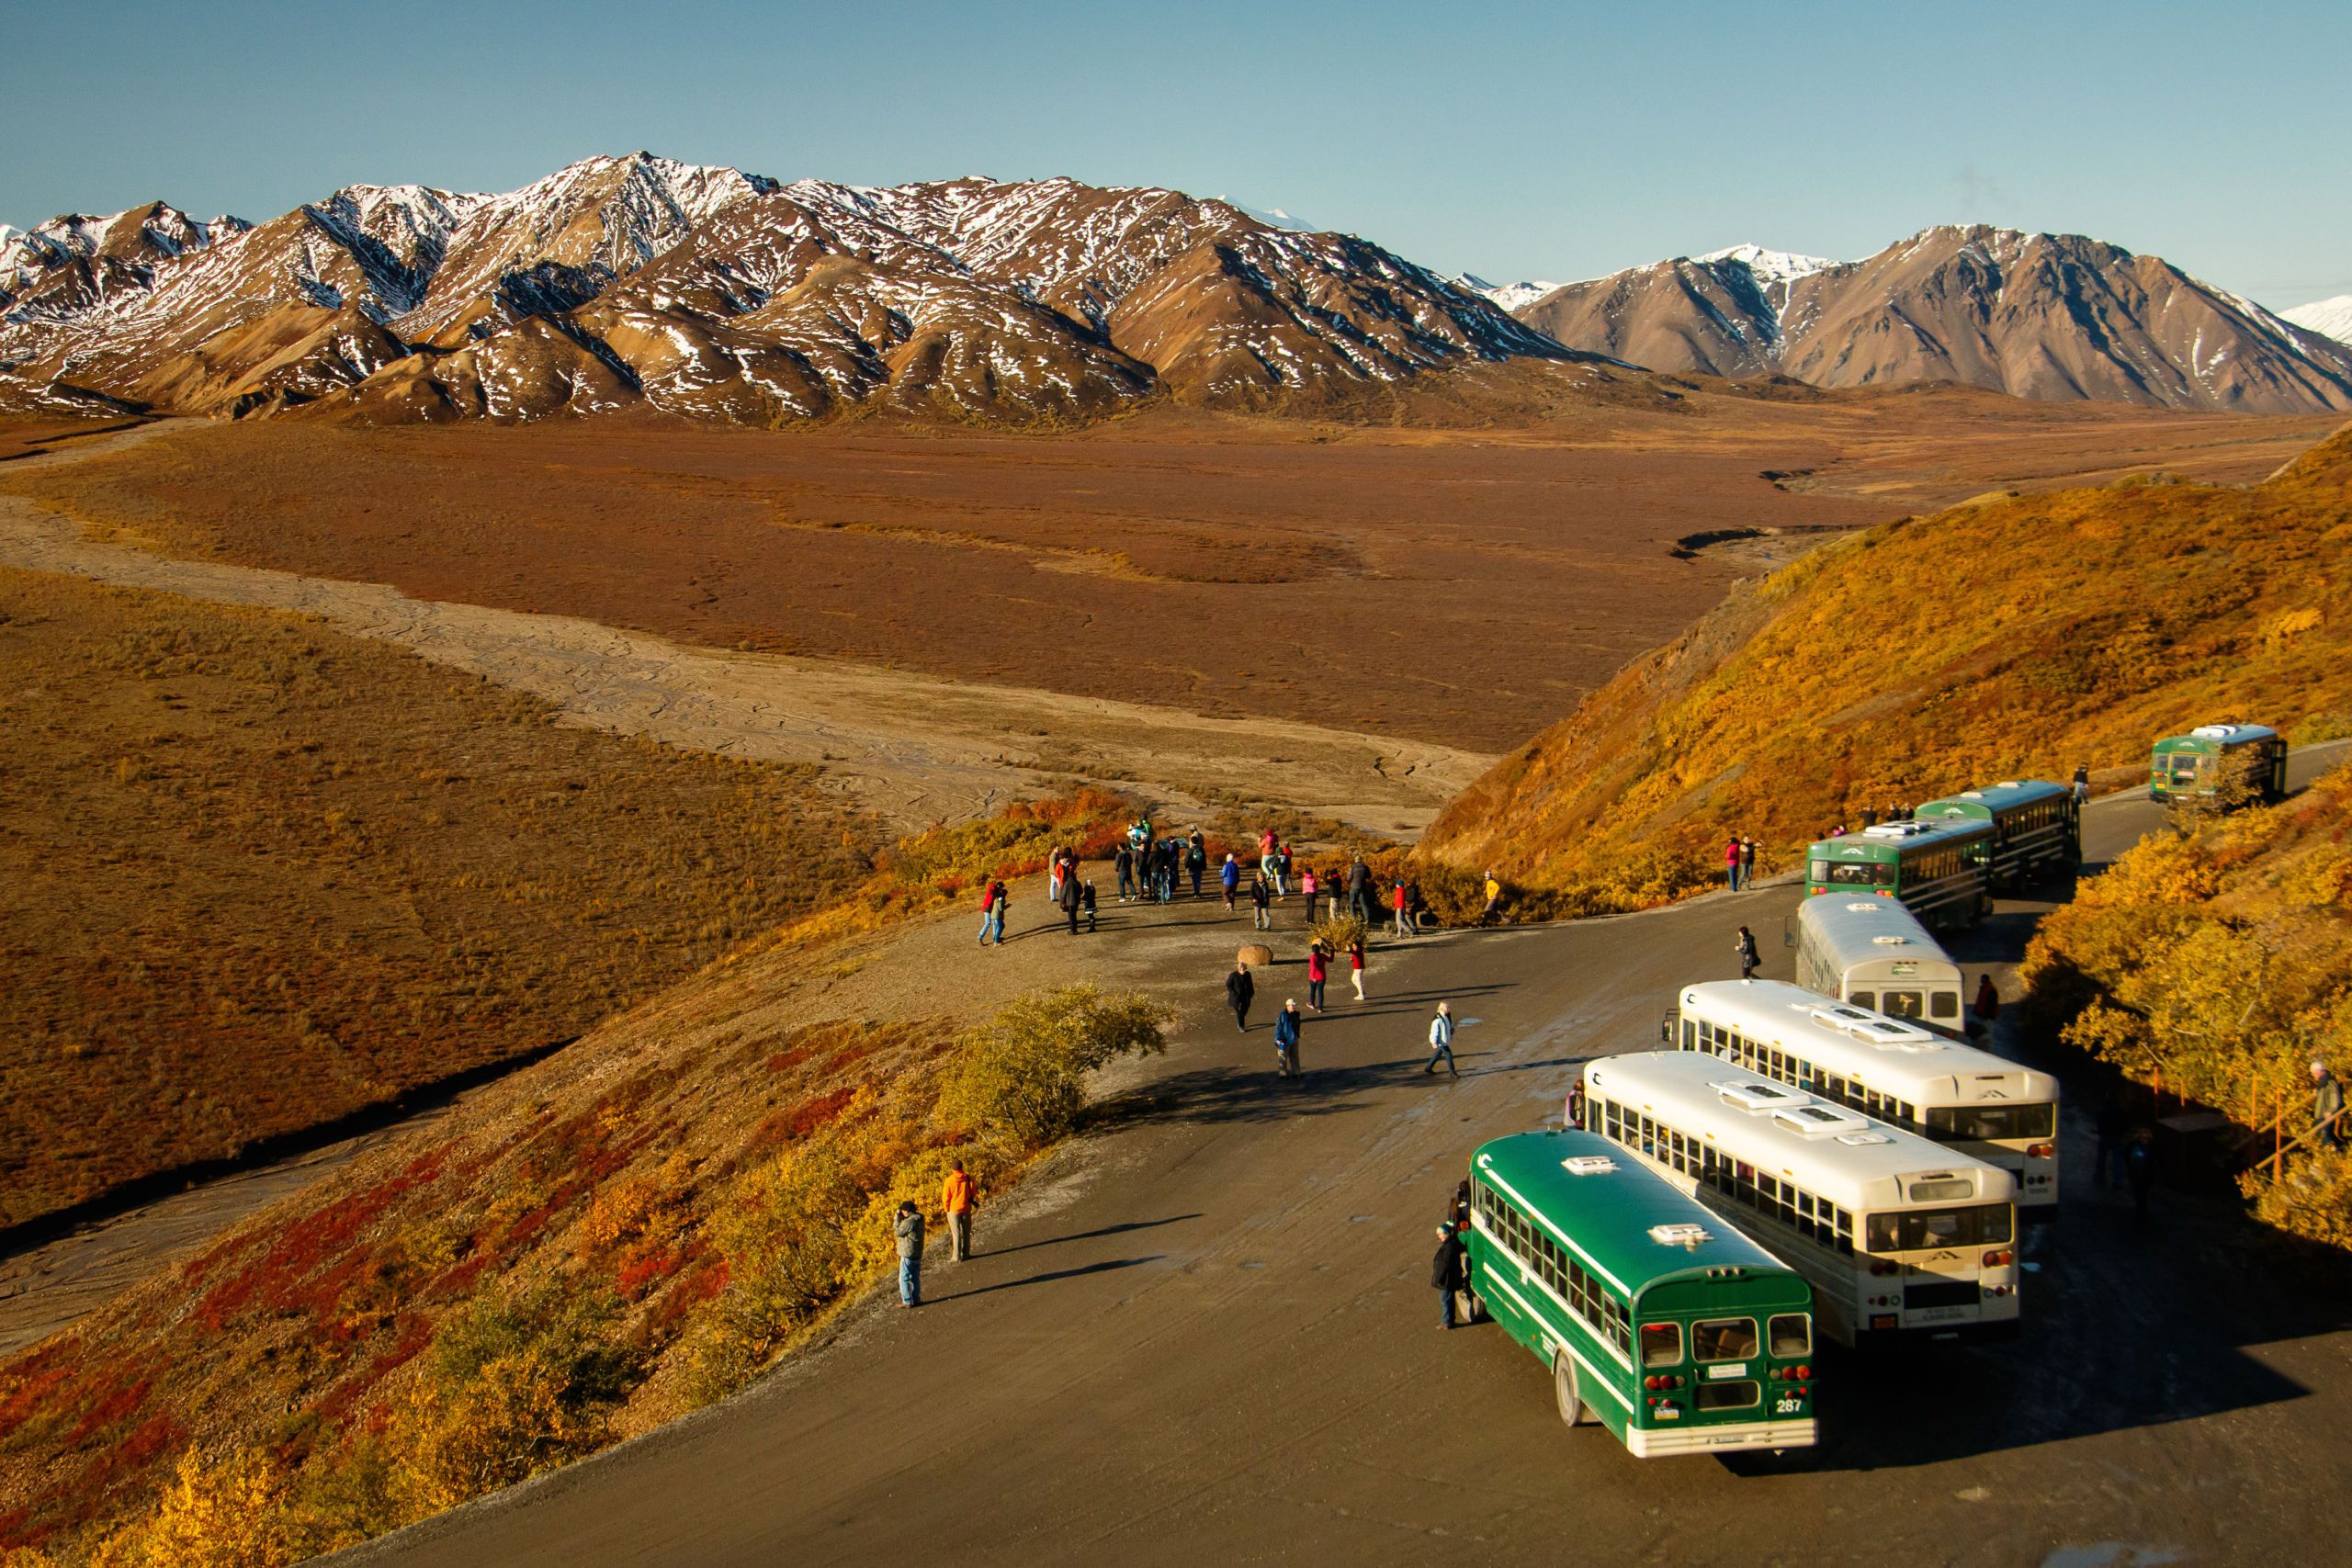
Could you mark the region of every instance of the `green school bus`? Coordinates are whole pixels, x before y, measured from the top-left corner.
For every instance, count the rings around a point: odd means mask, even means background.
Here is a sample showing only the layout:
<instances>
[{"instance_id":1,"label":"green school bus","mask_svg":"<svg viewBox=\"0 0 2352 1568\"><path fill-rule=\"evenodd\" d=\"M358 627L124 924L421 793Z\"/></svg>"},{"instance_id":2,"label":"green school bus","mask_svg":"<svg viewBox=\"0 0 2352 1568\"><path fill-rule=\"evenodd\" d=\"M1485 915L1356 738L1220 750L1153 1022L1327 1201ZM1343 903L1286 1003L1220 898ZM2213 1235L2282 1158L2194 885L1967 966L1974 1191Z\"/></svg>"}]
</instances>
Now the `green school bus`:
<instances>
[{"instance_id":1,"label":"green school bus","mask_svg":"<svg viewBox=\"0 0 2352 1568\"><path fill-rule=\"evenodd\" d=\"M2201 725L2186 735L2160 739L2152 749L2149 796L2159 803L2186 802L2231 808L2245 805L2275 803L2286 795L2288 747L2285 739L2268 727L2245 724Z\"/></svg>"},{"instance_id":2,"label":"green school bus","mask_svg":"<svg viewBox=\"0 0 2352 1568\"><path fill-rule=\"evenodd\" d=\"M1815 1443L1812 1289L1803 1277L1602 1136L1578 1130L1555 1130L1500 1137L1478 1147L1472 1159L1473 1210L1467 1242L1474 1306L1552 1369L1557 1406L1565 1424L1603 1426L1635 1456L1802 1448Z\"/></svg>"},{"instance_id":3,"label":"green school bus","mask_svg":"<svg viewBox=\"0 0 2352 1568\"><path fill-rule=\"evenodd\" d=\"M2044 873L2062 870L2080 861L2079 812L2071 788L2045 781L2006 781L1923 804L1913 813L1915 820L1937 824L1955 820L1990 822L1994 836L1987 870L1994 886L2011 892L2030 885Z\"/></svg>"},{"instance_id":4,"label":"green school bus","mask_svg":"<svg viewBox=\"0 0 2352 1568\"><path fill-rule=\"evenodd\" d=\"M1946 817L1936 822L1915 820L1878 824L1861 831L1813 843L1807 852L1807 896L1864 894L1900 899L1923 924L1935 929L1978 925L1989 907L1989 869L1996 835L1991 821Z\"/></svg>"}]
</instances>

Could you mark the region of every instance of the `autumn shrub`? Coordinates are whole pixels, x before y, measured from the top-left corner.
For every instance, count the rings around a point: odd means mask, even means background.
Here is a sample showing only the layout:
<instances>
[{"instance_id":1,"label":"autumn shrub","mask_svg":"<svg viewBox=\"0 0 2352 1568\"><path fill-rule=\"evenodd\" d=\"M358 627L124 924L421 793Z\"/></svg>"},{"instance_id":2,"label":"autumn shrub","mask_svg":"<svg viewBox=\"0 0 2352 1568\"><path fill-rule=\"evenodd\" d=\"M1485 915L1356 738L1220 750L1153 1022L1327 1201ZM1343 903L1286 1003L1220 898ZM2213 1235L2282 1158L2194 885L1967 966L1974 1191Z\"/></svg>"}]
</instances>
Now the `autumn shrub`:
<instances>
[{"instance_id":1,"label":"autumn shrub","mask_svg":"<svg viewBox=\"0 0 2352 1568\"><path fill-rule=\"evenodd\" d=\"M989 1022L967 1032L941 1087L940 1113L945 1121L969 1128L984 1140L1001 1140L1020 1150L1036 1149L1073 1131L1084 1102L1083 1077L1122 1055L1164 1052L1163 1028L1173 1020L1169 1010L1137 993L1106 993L1092 985L1077 985L1028 995L1007 1004Z\"/></svg>"},{"instance_id":2,"label":"autumn shrub","mask_svg":"<svg viewBox=\"0 0 2352 1568\"><path fill-rule=\"evenodd\" d=\"M1367 939L1370 933L1366 921L1360 916L1345 913L1335 913L1320 918L1311 930L1310 939L1321 942L1330 954L1344 955L1354 943Z\"/></svg>"},{"instance_id":3,"label":"autumn shrub","mask_svg":"<svg viewBox=\"0 0 2352 1568\"><path fill-rule=\"evenodd\" d=\"M114 1538L88 1558L89 1568L281 1568L307 1555L288 1514L287 1479L281 1468L264 1452L246 1450L211 1460L192 1450L184 1455L154 1513L142 1526Z\"/></svg>"},{"instance_id":4,"label":"autumn shrub","mask_svg":"<svg viewBox=\"0 0 2352 1568\"><path fill-rule=\"evenodd\" d=\"M2310 1241L2352 1251L2352 1156L2334 1151L2318 1151L2298 1159L2275 1181L2258 1168L2240 1177L2240 1186L2251 1201L2256 1217L2276 1229Z\"/></svg>"}]
</instances>

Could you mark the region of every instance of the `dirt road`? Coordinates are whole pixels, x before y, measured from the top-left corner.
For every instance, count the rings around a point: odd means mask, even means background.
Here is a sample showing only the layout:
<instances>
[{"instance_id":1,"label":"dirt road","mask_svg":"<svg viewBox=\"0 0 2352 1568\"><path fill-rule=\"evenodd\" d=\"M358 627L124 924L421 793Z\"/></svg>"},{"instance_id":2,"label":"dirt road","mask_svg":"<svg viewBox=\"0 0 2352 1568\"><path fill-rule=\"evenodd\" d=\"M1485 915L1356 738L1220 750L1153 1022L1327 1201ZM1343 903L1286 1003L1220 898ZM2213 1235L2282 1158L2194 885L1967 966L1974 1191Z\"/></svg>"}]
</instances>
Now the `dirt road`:
<instances>
[{"instance_id":1,"label":"dirt road","mask_svg":"<svg viewBox=\"0 0 2352 1568\"><path fill-rule=\"evenodd\" d=\"M1593 1054L1646 1049L1679 983L1735 973L1730 933L1743 920L1766 938L1768 976L1788 972L1774 934L1796 895L1781 886L1616 919L1438 938L1382 964L1371 1002L1306 1025L1302 1083L1277 1083L1263 1025L1245 1038L1211 1007L1115 1108L1111 1127L1071 1153L1053 1201L979 1221L980 1257L961 1268L933 1260L922 1311L876 1299L850 1314L836 1340L718 1409L348 1555L354 1563L742 1564L790 1562L1524 1562L2125 1563L2332 1560L2352 1515L2343 1485L2352 1428L2351 1341L2339 1283L2249 1265L2229 1210L2164 1194L2154 1227L2135 1232L2127 1202L2089 1189L2087 1124L2069 1111L2064 1217L2032 1237L2027 1335L2016 1345L1825 1371L1825 1448L1781 1470L1694 1459L1635 1461L1602 1433L1559 1427L1545 1370L1491 1327L1442 1335L1424 1276L1431 1228L1476 1141L1555 1118L1571 1066ZM1442 996L1462 1019L1460 1081L1420 1077L1422 1021ZM2089 814L2094 867L2150 825L2151 807L2119 796ZM1973 968L2015 957L2034 908L2012 903L1958 954Z\"/></svg>"},{"instance_id":2,"label":"dirt road","mask_svg":"<svg viewBox=\"0 0 2352 1568\"><path fill-rule=\"evenodd\" d=\"M571 618L411 598L390 586L166 557L86 537L70 518L18 496L0 494L0 564L320 616L343 631L401 644L435 661L530 693L558 706L568 721L724 754L824 765L824 784L910 827L979 817L1076 776L1135 787L1187 804L1235 795L1293 807L1408 839L1494 759L1480 753L1280 720L1201 717L1174 709L1021 687L977 684L835 660L713 651ZM71 463L153 438L173 421L77 442L9 465L13 472Z\"/></svg>"}]
</instances>

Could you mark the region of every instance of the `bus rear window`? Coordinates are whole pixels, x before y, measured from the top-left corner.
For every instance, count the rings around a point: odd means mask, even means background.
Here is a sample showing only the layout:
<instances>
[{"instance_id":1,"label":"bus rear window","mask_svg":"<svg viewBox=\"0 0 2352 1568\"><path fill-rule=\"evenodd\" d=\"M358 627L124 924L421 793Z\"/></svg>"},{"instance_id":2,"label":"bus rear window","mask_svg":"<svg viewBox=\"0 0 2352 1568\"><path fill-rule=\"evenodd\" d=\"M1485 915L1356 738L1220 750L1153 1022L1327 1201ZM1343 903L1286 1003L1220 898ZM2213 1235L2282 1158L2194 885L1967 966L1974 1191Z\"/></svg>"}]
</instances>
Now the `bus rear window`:
<instances>
[{"instance_id":1,"label":"bus rear window","mask_svg":"<svg viewBox=\"0 0 2352 1568\"><path fill-rule=\"evenodd\" d=\"M1926 1126L1930 1136L1943 1142L2046 1139L2055 1135L2056 1106L2052 1101L1932 1108L1927 1112Z\"/></svg>"},{"instance_id":2,"label":"bus rear window","mask_svg":"<svg viewBox=\"0 0 2352 1568\"><path fill-rule=\"evenodd\" d=\"M1649 1367L1666 1367L1679 1365L1683 1359L1681 1325L1675 1323L1644 1324L1640 1336L1643 1365Z\"/></svg>"},{"instance_id":3,"label":"bus rear window","mask_svg":"<svg viewBox=\"0 0 2352 1568\"><path fill-rule=\"evenodd\" d=\"M1692 1325L1691 1336L1694 1359L1701 1362L1736 1361L1751 1358L1757 1353L1758 1338L1755 1321L1747 1317L1702 1321Z\"/></svg>"},{"instance_id":4,"label":"bus rear window","mask_svg":"<svg viewBox=\"0 0 2352 1568\"><path fill-rule=\"evenodd\" d=\"M1772 1315L1768 1322L1768 1340L1770 1355L1777 1359L1797 1359L1809 1357L1812 1347L1810 1317L1802 1314Z\"/></svg>"},{"instance_id":5,"label":"bus rear window","mask_svg":"<svg viewBox=\"0 0 2352 1568\"><path fill-rule=\"evenodd\" d=\"M1930 995L1930 1016L1937 1019L1956 1019L1960 1013L1960 998L1957 991L1937 990Z\"/></svg>"},{"instance_id":6,"label":"bus rear window","mask_svg":"<svg viewBox=\"0 0 2352 1568\"><path fill-rule=\"evenodd\" d=\"M1883 993L1880 1010L1891 1017L1901 1019L1916 1019L1924 1016L1923 995L1917 991L1888 991Z\"/></svg>"},{"instance_id":7,"label":"bus rear window","mask_svg":"<svg viewBox=\"0 0 2352 1568\"><path fill-rule=\"evenodd\" d=\"M1869 1010L1874 1010L1876 1006L1875 993L1867 991L1856 991L1849 994L1847 999L1854 1007Z\"/></svg>"},{"instance_id":8,"label":"bus rear window","mask_svg":"<svg viewBox=\"0 0 2352 1568\"><path fill-rule=\"evenodd\" d=\"M1872 1254L2004 1244L2012 1240L2012 1211L2005 1202L1932 1210L1873 1213L1866 1218L1866 1249Z\"/></svg>"}]
</instances>

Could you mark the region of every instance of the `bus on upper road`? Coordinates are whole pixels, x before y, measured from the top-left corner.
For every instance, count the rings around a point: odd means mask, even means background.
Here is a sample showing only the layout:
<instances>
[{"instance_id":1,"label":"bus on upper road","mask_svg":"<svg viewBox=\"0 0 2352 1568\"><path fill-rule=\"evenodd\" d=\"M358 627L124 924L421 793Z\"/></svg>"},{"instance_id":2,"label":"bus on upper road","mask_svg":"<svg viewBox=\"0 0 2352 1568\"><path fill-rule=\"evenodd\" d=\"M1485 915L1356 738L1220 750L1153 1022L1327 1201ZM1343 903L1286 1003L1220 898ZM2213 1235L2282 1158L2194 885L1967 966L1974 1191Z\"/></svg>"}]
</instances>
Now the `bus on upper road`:
<instances>
[{"instance_id":1,"label":"bus on upper road","mask_svg":"<svg viewBox=\"0 0 2352 1568\"><path fill-rule=\"evenodd\" d=\"M1913 820L1938 823L1954 819L1990 822L1994 831L1987 871L1992 886L2011 893L2028 886L2041 876L2072 867L2081 860L2078 805L2070 787L2043 781L2007 781L1922 804L1913 813Z\"/></svg>"},{"instance_id":2,"label":"bus on upper road","mask_svg":"<svg viewBox=\"0 0 2352 1568\"><path fill-rule=\"evenodd\" d=\"M1908 821L1877 824L1857 834L1838 836L1811 845L1807 853L1807 895L1864 895L1899 898L1926 924L1938 929L1978 924L1989 908L1988 868L1994 831L1990 822L1947 819L1939 823Z\"/></svg>"},{"instance_id":3,"label":"bus on upper road","mask_svg":"<svg viewBox=\"0 0 2352 1568\"><path fill-rule=\"evenodd\" d=\"M1926 928L1897 899L1833 897L1807 898L1798 905L1792 935L1796 983L1804 989L1914 1022L1957 1039L1965 1036L1963 974Z\"/></svg>"},{"instance_id":4,"label":"bus on upper road","mask_svg":"<svg viewBox=\"0 0 2352 1568\"><path fill-rule=\"evenodd\" d=\"M2054 1213L2058 1194L2059 1085L2052 1076L2021 1066L1968 1043L1936 1035L1913 1021L1894 1019L1781 982L1753 980L1702 983L1680 992L1678 1043L1860 1111L2009 1173L2021 1215L2038 1219Z\"/></svg>"},{"instance_id":5,"label":"bus on upper road","mask_svg":"<svg viewBox=\"0 0 2352 1568\"><path fill-rule=\"evenodd\" d=\"M1695 1051L1647 1053L1600 1058L1584 1068L1583 1124L1634 1155L1791 1263L1813 1283L1820 1331L1847 1344L1881 1345L1908 1338L1960 1338L2015 1333L2018 1319L2013 1180L2007 1172L1844 1107Z\"/></svg>"},{"instance_id":6,"label":"bus on upper road","mask_svg":"<svg viewBox=\"0 0 2352 1568\"><path fill-rule=\"evenodd\" d=\"M2198 727L2186 735L2162 739L2154 743L2151 759L2149 795L2159 803L2188 803L2228 809L2245 805L2276 803L2287 791L2288 746L2284 738L2269 727L2244 724L2216 724Z\"/></svg>"},{"instance_id":7,"label":"bus on upper road","mask_svg":"<svg viewBox=\"0 0 2352 1568\"><path fill-rule=\"evenodd\" d=\"M1507 1135L1480 1145L1471 1159L1470 1279L1476 1308L1552 1369L1558 1409L1566 1425L1603 1425L1636 1457L1810 1446L1815 1442L1812 1291L1803 1277L1623 1151L1583 1131L1554 1131Z\"/></svg>"}]
</instances>

